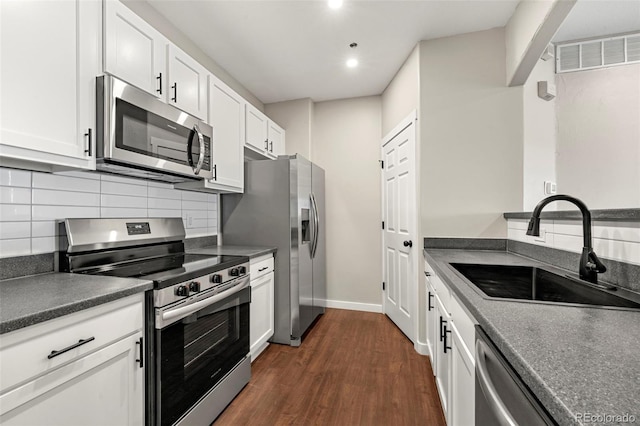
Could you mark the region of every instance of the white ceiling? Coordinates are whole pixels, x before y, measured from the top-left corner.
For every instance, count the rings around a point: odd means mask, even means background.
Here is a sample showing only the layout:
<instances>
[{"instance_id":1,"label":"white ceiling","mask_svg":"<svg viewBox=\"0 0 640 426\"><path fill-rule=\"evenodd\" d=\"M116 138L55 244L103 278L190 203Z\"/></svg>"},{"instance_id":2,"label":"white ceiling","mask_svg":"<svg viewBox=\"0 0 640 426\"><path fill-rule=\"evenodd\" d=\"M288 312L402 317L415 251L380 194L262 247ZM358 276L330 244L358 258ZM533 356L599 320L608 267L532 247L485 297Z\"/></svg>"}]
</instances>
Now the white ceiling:
<instances>
[{"instance_id":1,"label":"white ceiling","mask_svg":"<svg viewBox=\"0 0 640 426\"><path fill-rule=\"evenodd\" d=\"M180 0L148 0L151 5L181 30L207 54L264 103L268 103L309 97L317 101L381 94L418 41L505 26L520 0L417 0L409 1L345 0L343 8L336 10L329 9L325 0L260 1ZM359 67L349 70L344 64L351 55L359 59ZM349 49L350 42L358 42L357 49Z\"/></svg>"},{"instance_id":2,"label":"white ceiling","mask_svg":"<svg viewBox=\"0 0 640 426\"><path fill-rule=\"evenodd\" d=\"M605 36L636 31L640 31L640 0L578 0L572 9L553 39L554 42L559 42Z\"/></svg>"}]
</instances>

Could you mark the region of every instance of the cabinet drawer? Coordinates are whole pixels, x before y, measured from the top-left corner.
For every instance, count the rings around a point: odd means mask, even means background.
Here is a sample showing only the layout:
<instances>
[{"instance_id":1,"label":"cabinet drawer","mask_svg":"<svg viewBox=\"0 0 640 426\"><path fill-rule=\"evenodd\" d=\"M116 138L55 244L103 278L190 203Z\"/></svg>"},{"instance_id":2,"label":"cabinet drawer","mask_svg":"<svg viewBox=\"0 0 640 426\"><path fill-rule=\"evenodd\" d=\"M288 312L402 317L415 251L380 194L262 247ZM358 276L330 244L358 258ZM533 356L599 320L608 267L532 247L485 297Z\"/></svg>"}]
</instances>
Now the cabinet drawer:
<instances>
[{"instance_id":1,"label":"cabinet drawer","mask_svg":"<svg viewBox=\"0 0 640 426\"><path fill-rule=\"evenodd\" d=\"M10 388L83 356L133 333L143 330L143 295L139 294L38 324L3 335L0 347L0 362L2 366L0 373L0 382L3 393ZM52 357L52 351L61 351L76 344L76 347ZM81 340L87 342L79 345Z\"/></svg>"},{"instance_id":2,"label":"cabinet drawer","mask_svg":"<svg viewBox=\"0 0 640 426\"><path fill-rule=\"evenodd\" d=\"M449 289L437 275L433 274L428 278L436 293L442 302L447 313L450 314L451 312L451 308L450 304L451 294Z\"/></svg>"},{"instance_id":3,"label":"cabinet drawer","mask_svg":"<svg viewBox=\"0 0 640 426\"><path fill-rule=\"evenodd\" d=\"M274 258L272 254L262 256L256 259L252 259L250 263L250 274L251 280L254 280L273 271L274 269Z\"/></svg>"}]
</instances>

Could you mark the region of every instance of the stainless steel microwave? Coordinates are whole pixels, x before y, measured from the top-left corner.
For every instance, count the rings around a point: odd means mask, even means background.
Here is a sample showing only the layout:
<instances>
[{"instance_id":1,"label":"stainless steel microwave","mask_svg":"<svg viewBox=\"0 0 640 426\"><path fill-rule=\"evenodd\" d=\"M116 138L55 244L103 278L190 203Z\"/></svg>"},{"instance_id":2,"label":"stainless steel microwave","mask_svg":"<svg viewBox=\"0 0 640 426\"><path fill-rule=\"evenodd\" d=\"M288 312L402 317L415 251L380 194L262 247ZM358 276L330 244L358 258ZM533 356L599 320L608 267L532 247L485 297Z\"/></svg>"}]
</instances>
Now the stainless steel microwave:
<instances>
[{"instance_id":1,"label":"stainless steel microwave","mask_svg":"<svg viewBox=\"0 0 640 426\"><path fill-rule=\"evenodd\" d=\"M155 97L112 76L97 76L96 86L97 102L96 168L102 171L170 182L179 182L203 179L211 179L213 175L211 149L213 128L200 120Z\"/></svg>"}]
</instances>

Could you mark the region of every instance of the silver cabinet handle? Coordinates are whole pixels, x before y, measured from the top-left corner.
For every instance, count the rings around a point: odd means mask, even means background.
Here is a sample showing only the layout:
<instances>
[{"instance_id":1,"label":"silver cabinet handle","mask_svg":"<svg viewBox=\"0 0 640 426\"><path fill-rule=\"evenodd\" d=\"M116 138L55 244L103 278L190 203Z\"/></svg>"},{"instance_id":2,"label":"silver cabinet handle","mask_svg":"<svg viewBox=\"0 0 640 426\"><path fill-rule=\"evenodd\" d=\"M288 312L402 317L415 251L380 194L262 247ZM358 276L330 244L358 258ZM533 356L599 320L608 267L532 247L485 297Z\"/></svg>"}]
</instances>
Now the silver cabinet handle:
<instances>
[{"instance_id":1,"label":"silver cabinet handle","mask_svg":"<svg viewBox=\"0 0 640 426\"><path fill-rule=\"evenodd\" d=\"M484 343L480 340L476 340L476 370L478 379L478 383L483 393L487 397L487 401L490 405L493 412L497 415L499 424L501 426L518 426L518 423L513 418L500 398L494 385L490 380L486 365L486 353Z\"/></svg>"}]
</instances>

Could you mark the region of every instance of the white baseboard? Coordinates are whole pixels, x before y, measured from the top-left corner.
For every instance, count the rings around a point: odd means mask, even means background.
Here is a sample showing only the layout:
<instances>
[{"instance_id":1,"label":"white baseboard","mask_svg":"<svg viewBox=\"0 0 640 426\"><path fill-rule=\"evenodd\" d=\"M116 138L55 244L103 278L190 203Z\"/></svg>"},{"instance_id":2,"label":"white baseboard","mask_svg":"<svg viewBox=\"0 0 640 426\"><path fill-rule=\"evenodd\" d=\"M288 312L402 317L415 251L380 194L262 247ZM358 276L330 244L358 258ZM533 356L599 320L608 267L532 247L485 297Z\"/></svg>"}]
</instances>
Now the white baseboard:
<instances>
[{"instance_id":1,"label":"white baseboard","mask_svg":"<svg viewBox=\"0 0 640 426\"><path fill-rule=\"evenodd\" d=\"M382 304L371 304L355 302L351 302L334 300L325 300L324 306L328 308L332 308L361 311L368 312L382 313Z\"/></svg>"},{"instance_id":2,"label":"white baseboard","mask_svg":"<svg viewBox=\"0 0 640 426\"><path fill-rule=\"evenodd\" d=\"M414 347L415 351L421 355L429 355L429 348L427 343L418 341L414 343Z\"/></svg>"}]
</instances>

